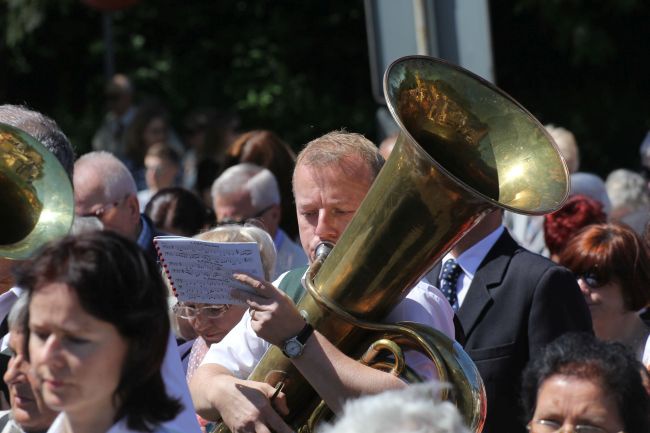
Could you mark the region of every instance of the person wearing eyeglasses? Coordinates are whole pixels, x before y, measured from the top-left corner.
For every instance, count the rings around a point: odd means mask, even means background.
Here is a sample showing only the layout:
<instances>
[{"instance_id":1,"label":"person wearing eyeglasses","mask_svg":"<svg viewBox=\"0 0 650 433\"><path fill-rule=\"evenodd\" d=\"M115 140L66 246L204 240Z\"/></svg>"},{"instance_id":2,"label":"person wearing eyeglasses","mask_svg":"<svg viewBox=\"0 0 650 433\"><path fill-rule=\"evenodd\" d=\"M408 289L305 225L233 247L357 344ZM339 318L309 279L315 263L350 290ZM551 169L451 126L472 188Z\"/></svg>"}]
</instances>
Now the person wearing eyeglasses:
<instances>
[{"instance_id":1,"label":"person wearing eyeglasses","mask_svg":"<svg viewBox=\"0 0 650 433\"><path fill-rule=\"evenodd\" d=\"M631 349L638 360L642 361L646 367L650 366L650 328L639 316L639 311L650 303L650 256L640 236L628 226L622 224L611 223L588 226L574 237L560 254L559 259L560 263L574 272L581 290L588 304L592 319L595 335L602 340L615 341L622 343Z\"/></svg>"},{"instance_id":2,"label":"person wearing eyeglasses","mask_svg":"<svg viewBox=\"0 0 650 433\"><path fill-rule=\"evenodd\" d=\"M155 263L158 258L153 241L153 237L166 234L157 230L146 215L140 214L135 181L126 166L112 154L102 151L86 153L75 162L73 179L75 200L75 212L77 216L94 216L102 222L104 230L114 232L136 243L149 259ZM170 330L167 349L161 371L169 394L183 402L184 407L180 415L172 421L175 429L185 432L197 431L198 428L188 388L173 334Z\"/></svg>"},{"instance_id":3,"label":"person wearing eyeglasses","mask_svg":"<svg viewBox=\"0 0 650 433\"><path fill-rule=\"evenodd\" d=\"M136 185L133 177L126 166L116 157L109 152L101 151L94 151L81 156L75 163L73 180L75 201L75 212L77 216L94 216L101 221L105 229L115 232L137 243L153 261L157 261L157 254L153 242L153 237L166 234L157 231L151 221L145 214L141 214Z\"/></svg>"},{"instance_id":4,"label":"person wearing eyeglasses","mask_svg":"<svg viewBox=\"0 0 650 433\"><path fill-rule=\"evenodd\" d=\"M191 302L178 302L173 306L172 311L181 331L183 322L189 325L198 337L191 342L191 349L188 356L186 378L189 384L194 373L203 360L211 345L220 342L241 319L248 306L224 304L217 305ZM259 249L265 278L269 279L273 272L276 255L275 247L269 234L261 228L249 225L223 225L195 236L196 239L212 242L255 242ZM206 427L208 421L198 417L199 422L202 427Z\"/></svg>"},{"instance_id":5,"label":"person wearing eyeglasses","mask_svg":"<svg viewBox=\"0 0 650 433\"><path fill-rule=\"evenodd\" d=\"M587 333L569 333L560 337L546 347L540 355L531 361L524 371L522 385L522 400L528 422L527 427L531 433L647 433L650 429L650 397L643 387L639 370L643 368L627 348L619 343L601 341Z\"/></svg>"},{"instance_id":6,"label":"person wearing eyeglasses","mask_svg":"<svg viewBox=\"0 0 650 433\"><path fill-rule=\"evenodd\" d=\"M239 322L248 306L223 304L218 305L184 302L178 302L173 308L174 313L177 317L187 320L198 336L194 342L190 353L187 374L188 384L194 372L198 367L211 344L217 343ZM259 248L265 278L269 279L273 272L276 254L272 239L269 234L260 228L248 225L224 225L195 236L196 239L211 242L255 242Z\"/></svg>"},{"instance_id":7,"label":"person wearing eyeglasses","mask_svg":"<svg viewBox=\"0 0 650 433\"><path fill-rule=\"evenodd\" d=\"M278 183L275 177L271 171L251 163L242 163L233 166L224 171L213 183L211 194L218 224L242 223L252 219L258 220L273 239L277 254L277 258L272 279L276 278L286 271L307 265L307 257L301 247L292 240L280 226L282 216L281 199Z\"/></svg>"}]
</instances>

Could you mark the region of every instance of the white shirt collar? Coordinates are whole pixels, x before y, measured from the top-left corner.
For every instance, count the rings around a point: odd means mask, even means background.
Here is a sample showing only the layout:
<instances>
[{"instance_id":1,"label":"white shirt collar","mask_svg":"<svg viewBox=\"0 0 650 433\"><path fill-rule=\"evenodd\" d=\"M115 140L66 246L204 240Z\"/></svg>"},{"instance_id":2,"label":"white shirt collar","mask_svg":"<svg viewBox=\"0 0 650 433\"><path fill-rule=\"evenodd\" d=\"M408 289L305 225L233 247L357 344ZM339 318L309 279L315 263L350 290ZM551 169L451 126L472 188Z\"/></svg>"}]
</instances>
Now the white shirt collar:
<instances>
[{"instance_id":1,"label":"white shirt collar","mask_svg":"<svg viewBox=\"0 0 650 433\"><path fill-rule=\"evenodd\" d=\"M494 245L505 230L504 226L499 226L498 228L463 252L459 257L454 257L449 251L443 258L442 263L451 258L454 258L467 276L472 279L482 261L484 260L487 254Z\"/></svg>"}]
</instances>

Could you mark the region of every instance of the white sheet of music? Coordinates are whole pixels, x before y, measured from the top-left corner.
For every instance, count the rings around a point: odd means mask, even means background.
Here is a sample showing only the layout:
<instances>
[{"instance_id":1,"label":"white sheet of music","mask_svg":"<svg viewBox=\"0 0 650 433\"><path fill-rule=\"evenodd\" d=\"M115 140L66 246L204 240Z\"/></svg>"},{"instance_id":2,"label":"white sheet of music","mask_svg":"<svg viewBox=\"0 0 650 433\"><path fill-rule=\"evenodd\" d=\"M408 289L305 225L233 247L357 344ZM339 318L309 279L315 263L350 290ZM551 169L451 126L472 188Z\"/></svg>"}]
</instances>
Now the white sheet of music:
<instances>
[{"instance_id":1,"label":"white sheet of music","mask_svg":"<svg viewBox=\"0 0 650 433\"><path fill-rule=\"evenodd\" d=\"M205 241L179 236L160 236L153 239L159 254L161 263L179 301L213 304L234 304L245 305L242 301L234 299L231 295L233 289L239 289L254 292L250 287L237 281L231 276L235 273L244 273L259 279L264 279L264 275L258 245L254 242L241 243L237 242L222 243Z\"/></svg>"}]
</instances>

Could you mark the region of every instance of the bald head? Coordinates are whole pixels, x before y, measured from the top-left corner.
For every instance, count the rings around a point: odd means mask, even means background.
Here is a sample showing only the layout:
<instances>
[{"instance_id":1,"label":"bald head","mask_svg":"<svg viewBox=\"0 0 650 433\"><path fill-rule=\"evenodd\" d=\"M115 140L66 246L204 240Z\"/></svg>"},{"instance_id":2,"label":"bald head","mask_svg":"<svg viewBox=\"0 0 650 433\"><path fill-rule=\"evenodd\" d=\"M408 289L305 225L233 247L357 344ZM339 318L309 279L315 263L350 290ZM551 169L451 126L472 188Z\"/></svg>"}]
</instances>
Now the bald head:
<instances>
[{"instance_id":1,"label":"bald head","mask_svg":"<svg viewBox=\"0 0 650 433\"><path fill-rule=\"evenodd\" d=\"M74 182L75 200L75 211L78 216L89 216L93 215L100 219L106 229L114 231L132 240L136 240L140 230L139 222L140 218L136 184L131 174L125 165L110 153L101 151L89 153L81 157L75 164Z\"/></svg>"}]
</instances>

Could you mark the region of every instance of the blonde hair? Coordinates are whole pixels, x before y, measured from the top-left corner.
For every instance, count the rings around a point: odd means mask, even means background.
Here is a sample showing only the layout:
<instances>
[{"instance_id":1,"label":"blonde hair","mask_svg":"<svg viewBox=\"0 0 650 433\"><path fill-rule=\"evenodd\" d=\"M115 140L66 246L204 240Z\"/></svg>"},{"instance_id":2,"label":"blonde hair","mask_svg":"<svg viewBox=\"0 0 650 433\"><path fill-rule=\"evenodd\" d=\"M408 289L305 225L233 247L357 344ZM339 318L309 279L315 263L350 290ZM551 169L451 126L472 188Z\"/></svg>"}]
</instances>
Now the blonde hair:
<instances>
[{"instance_id":1,"label":"blonde hair","mask_svg":"<svg viewBox=\"0 0 650 433\"><path fill-rule=\"evenodd\" d=\"M334 424L325 424L318 429L316 433L356 433L361 431L368 433L398 432L403 433L469 433L457 409L452 403L440 400L439 393L445 386L437 382L426 382L421 384L411 385L403 389L386 391L379 394L366 396L346 402L342 413Z\"/></svg>"},{"instance_id":2,"label":"blonde hair","mask_svg":"<svg viewBox=\"0 0 650 433\"><path fill-rule=\"evenodd\" d=\"M370 170L373 179L377 176L385 161L379 152L377 146L360 134L343 131L333 131L324 135L309 142L302 151L298 154L296 162L296 169L299 165L320 166L325 166L336 164L345 170L346 166L345 162L354 157L357 157L366 163Z\"/></svg>"},{"instance_id":3,"label":"blonde hair","mask_svg":"<svg viewBox=\"0 0 650 433\"><path fill-rule=\"evenodd\" d=\"M220 226L194 236L195 239L211 242L256 242L260 252L263 269L266 280L270 280L273 274L276 260L276 250L272 239L266 231L253 225L239 225L234 224Z\"/></svg>"}]
</instances>

